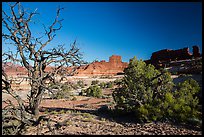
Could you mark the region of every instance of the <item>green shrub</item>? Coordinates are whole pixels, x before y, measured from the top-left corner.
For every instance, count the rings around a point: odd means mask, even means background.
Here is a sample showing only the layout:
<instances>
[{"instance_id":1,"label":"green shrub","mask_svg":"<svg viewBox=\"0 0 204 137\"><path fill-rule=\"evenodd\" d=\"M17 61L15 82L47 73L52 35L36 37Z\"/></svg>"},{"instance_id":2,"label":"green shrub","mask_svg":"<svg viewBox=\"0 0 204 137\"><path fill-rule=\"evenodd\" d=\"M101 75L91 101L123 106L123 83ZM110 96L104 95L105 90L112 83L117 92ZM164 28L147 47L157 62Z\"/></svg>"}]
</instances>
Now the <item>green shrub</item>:
<instances>
[{"instance_id":1,"label":"green shrub","mask_svg":"<svg viewBox=\"0 0 204 137\"><path fill-rule=\"evenodd\" d=\"M120 84L122 81L122 79L116 79L114 82L115 85L120 85Z\"/></svg>"},{"instance_id":2,"label":"green shrub","mask_svg":"<svg viewBox=\"0 0 204 137\"><path fill-rule=\"evenodd\" d=\"M62 84L61 88L63 92L68 92L72 90L72 87L71 86L66 84Z\"/></svg>"},{"instance_id":3,"label":"green shrub","mask_svg":"<svg viewBox=\"0 0 204 137\"><path fill-rule=\"evenodd\" d=\"M69 85L63 84L59 84L58 87L62 87L57 89L59 90L57 91L52 94L52 98L55 99L66 99L70 98L71 93L70 90L72 89ZM56 86L58 85L54 85Z\"/></svg>"},{"instance_id":4,"label":"green shrub","mask_svg":"<svg viewBox=\"0 0 204 137\"><path fill-rule=\"evenodd\" d=\"M91 83L91 85L97 85L99 82L99 80L93 80Z\"/></svg>"},{"instance_id":5,"label":"green shrub","mask_svg":"<svg viewBox=\"0 0 204 137\"><path fill-rule=\"evenodd\" d=\"M106 83L106 87L108 88L112 88L113 86L113 82L109 81L111 82Z\"/></svg>"},{"instance_id":6,"label":"green shrub","mask_svg":"<svg viewBox=\"0 0 204 137\"><path fill-rule=\"evenodd\" d=\"M123 79L118 83L119 87L115 89L112 95L114 100L116 104L116 109L121 110L124 112L134 112L139 120L144 121L155 121L168 119L170 120L182 122L187 122L189 118L199 118L198 105L198 100L196 94L199 90L198 83L194 80L188 80L175 86L171 77L170 73L164 70L161 71L157 70L152 64L147 65L143 60L137 60L135 56L134 58L130 60L128 67L124 70L125 74Z\"/></svg>"},{"instance_id":7,"label":"green shrub","mask_svg":"<svg viewBox=\"0 0 204 137\"><path fill-rule=\"evenodd\" d=\"M112 88L114 83L110 81L111 82L104 83L106 82L102 82L99 84L100 88L104 89L107 88Z\"/></svg>"},{"instance_id":8,"label":"green shrub","mask_svg":"<svg viewBox=\"0 0 204 137\"><path fill-rule=\"evenodd\" d=\"M106 87L106 83L104 82L102 82L99 84L100 88L105 89Z\"/></svg>"},{"instance_id":9,"label":"green shrub","mask_svg":"<svg viewBox=\"0 0 204 137\"><path fill-rule=\"evenodd\" d=\"M86 94L84 95L89 96L100 98L101 96L102 98L102 91L100 87L96 85L92 85L94 86L91 86L85 90L82 91L82 95Z\"/></svg>"},{"instance_id":10,"label":"green shrub","mask_svg":"<svg viewBox=\"0 0 204 137\"><path fill-rule=\"evenodd\" d=\"M55 94L53 95L53 99L69 99L71 94L69 91L65 91L61 90L62 91L59 91Z\"/></svg>"},{"instance_id":11,"label":"green shrub","mask_svg":"<svg viewBox=\"0 0 204 137\"><path fill-rule=\"evenodd\" d=\"M174 100L170 102L170 101L166 99L165 101L169 104L168 109L175 113L168 114L170 118L176 120L176 121L185 122L189 121L191 119L197 119L200 117L198 109L199 109L198 106L199 101L197 96L196 95L200 90L200 88L197 82L191 78L187 80L186 80L183 82L178 84L175 91L173 95L171 95Z\"/></svg>"}]
</instances>

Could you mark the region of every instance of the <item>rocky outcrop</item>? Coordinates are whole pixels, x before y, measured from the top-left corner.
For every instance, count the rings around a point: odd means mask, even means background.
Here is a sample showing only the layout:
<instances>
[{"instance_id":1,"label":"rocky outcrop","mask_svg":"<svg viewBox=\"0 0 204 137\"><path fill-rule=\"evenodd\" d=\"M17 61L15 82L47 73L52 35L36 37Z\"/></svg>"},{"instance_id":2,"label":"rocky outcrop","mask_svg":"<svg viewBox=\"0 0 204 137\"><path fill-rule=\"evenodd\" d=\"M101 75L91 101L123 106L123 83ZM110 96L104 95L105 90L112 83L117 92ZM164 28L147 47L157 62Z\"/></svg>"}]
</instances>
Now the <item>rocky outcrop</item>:
<instances>
[{"instance_id":1,"label":"rocky outcrop","mask_svg":"<svg viewBox=\"0 0 204 137\"><path fill-rule=\"evenodd\" d=\"M170 61L179 60L183 60L192 58L192 55L193 54L189 53L189 48L182 48L184 49L173 50L167 49L162 50L152 53L151 60L151 61L155 62L164 61Z\"/></svg>"},{"instance_id":2,"label":"rocky outcrop","mask_svg":"<svg viewBox=\"0 0 204 137\"><path fill-rule=\"evenodd\" d=\"M193 46L193 54L194 58L201 57L200 51L198 46Z\"/></svg>"},{"instance_id":3,"label":"rocky outcrop","mask_svg":"<svg viewBox=\"0 0 204 137\"><path fill-rule=\"evenodd\" d=\"M193 46L193 53L192 55L189 51L189 48L185 47L187 48L178 49L178 50L165 49L152 53L152 55L150 59L151 60L146 60L145 62L149 64L150 63L157 67L163 67L164 65L165 64L170 62L173 61L185 60L195 58L201 57L200 50L199 52L199 47L197 46Z\"/></svg>"},{"instance_id":4,"label":"rocky outcrop","mask_svg":"<svg viewBox=\"0 0 204 137\"><path fill-rule=\"evenodd\" d=\"M96 61L90 64L83 66L78 67L75 75L81 76L86 75L115 75L119 73L123 73L124 67L125 69L128 65L128 63L124 62L122 62L121 57L122 56L113 55L109 58L109 62L104 61L106 60L99 61L101 62L97 61Z\"/></svg>"}]
</instances>

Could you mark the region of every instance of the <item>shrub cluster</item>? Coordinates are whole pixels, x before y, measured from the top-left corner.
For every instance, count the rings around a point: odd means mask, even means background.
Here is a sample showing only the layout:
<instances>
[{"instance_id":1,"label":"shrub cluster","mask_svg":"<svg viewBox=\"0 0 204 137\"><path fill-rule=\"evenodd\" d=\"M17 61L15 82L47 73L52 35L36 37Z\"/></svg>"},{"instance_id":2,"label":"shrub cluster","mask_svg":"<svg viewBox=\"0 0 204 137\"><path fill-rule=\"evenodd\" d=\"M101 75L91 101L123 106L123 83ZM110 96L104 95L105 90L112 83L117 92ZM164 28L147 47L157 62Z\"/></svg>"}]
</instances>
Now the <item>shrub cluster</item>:
<instances>
[{"instance_id":1,"label":"shrub cluster","mask_svg":"<svg viewBox=\"0 0 204 137\"><path fill-rule=\"evenodd\" d=\"M91 86L84 90L82 90L81 95L83 95L95 97L99 98L102 97L102 92L101 88L97 85L91 85Z\"/></svg>"},{"instance_id":2,"label":"shrub cluster","mask_svg":"<svg viewBox=\"0 0 204 137\"><path fill-rule=\"evenodd\" d=\"M51 98L56 99L70 99L72 95L70 91L73 90L80 89L78 88L83 88L84 86L84 82L80 80L79 82L78 80L76 84L70 82L62 83L57 83L53 84L55 83L50 84L50 86L53 90L53 93L51 94Z\"/></svg>"},{"instance_id":3,"label":"shrub cluster","mask_svg":"<svg viewBox=\"0 0 204 137\"><path fill-rule=\"evenodd\" d=\"M134 112L137 118L143 122L152 121L170 120L180 122L187 122L193 119L198 119L201 117L198 108L198 99L196 96L200 89L198 84L194 79L187 80L175 86L171 77L170 73L164 70L161 71L157 70L152 64L147 65L143 60L137 60L135 56L134 58L130 60L128 67L124 70L125 74L124 78L120 80L118 89L117 87L112 95L114 100L116 103L116 109L121 110L125 112Z\"/></svg>"},{"instance_id":4,"label":"shrub cluster","mask_svg":"<svg viewBox=\"0 0 204 137\"><path fill-rule=\"evenodd\" d=\"M51 98L56 99L66 99L70 98L71 94L72 87L70 85L64 84L59 84L59 83L55 85L52 85L53 89L56 88L57 90L58 91L54 91L52 94Z\"/></svg>"},{"instance_id":5,"label":"shrub cluster","mask_svg":"<svg viewBox=\"0 0 204 137\"><path fill-rule=\"evenodd\" d=\"M114 84L114 83L110 81L111 82L104 83L106 82L101 82L101 83L97 85L101 86L99 87L103 89L108 88L112 88Z\"/></svg>"},{"instance_id":6,"label":"shrub cluster","mask_svg":"<svg viewBox=\"0 0 204 137\"><path fill-rule=\"evenodd\" d=\"M99 80L93 80L91 83L91 85L97 85L99 82Z\"/></svg>"}]
</instances>

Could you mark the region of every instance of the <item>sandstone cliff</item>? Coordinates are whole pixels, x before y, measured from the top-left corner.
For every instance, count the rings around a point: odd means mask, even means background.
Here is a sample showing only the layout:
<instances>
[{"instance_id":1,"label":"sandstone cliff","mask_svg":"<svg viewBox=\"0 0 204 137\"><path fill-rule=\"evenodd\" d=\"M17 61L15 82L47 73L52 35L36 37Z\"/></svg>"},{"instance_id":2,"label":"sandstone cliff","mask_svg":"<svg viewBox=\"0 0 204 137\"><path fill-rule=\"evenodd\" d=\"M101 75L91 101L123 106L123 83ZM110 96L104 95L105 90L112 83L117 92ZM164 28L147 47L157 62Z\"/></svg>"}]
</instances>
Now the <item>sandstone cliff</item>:
<instances>
[{"instance_id":1,"label":"sandstone cliff","mask_svg":"<svg viewBox=\"0 0 204 137\"><path fill-rule=\"evenodd\" d=\"M77 68L77 71L75 75L81 76L90 75L115 75L121 73L123 73L124 67L125 69L128 65L128 63L124 62L122 62L121 57L122 56L113 55L109 58L109 62L107 62L103 60L99 62L97 61L92 63L85 66L81 66Z\"/></svg>"}]
</instances>

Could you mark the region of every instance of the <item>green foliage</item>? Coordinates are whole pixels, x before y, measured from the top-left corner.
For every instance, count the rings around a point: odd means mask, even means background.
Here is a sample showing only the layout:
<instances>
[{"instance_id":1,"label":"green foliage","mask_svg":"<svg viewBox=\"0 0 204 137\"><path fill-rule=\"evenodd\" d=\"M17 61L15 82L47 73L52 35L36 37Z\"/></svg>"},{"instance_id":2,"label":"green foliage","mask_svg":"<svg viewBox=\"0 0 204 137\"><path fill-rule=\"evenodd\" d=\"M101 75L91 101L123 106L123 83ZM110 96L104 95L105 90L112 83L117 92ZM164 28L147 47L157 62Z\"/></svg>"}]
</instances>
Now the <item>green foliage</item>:
<instances>
[{"instance_id":1,"label":"green foliage","mask_svg":"<svg viewBox=\"0 0 204 137\"><path fill-rule=\"evenodd\" d=\"M186 80L183 82L178 84L174 93L170 96L172 97L168 97L168 95L165 96L169 98L167 99L166 99L164 103L169 104L163 107L171 112L167 113L168 117L177 121L184 122L186 122L192 119L197 119L200 117L198 109L198 103L199 101L196 95L200 90L200 88L197 82L191 78L191 79Z\"/></svg>"},{"instance_id":2,"label":"green foliage","mask_svg":"<svg viewBox=\"0 0 204 137\"><path fill-rule=\"evenodd\" d=\"M128 66L125 70L125 75L123 79L119 82L117 82L119 85L112 94L113 98L116 103L116 108L124 111L125 112L134 112L139 120L144 121L150 121L163 120L167 119L175 121L184 122L188 121L189 118L199 118L198 107L198 100L196 94L200 89L198 84L194 79L187 80L177 86L174 85L171 76L169 72L163 70L159 71L151 64L147 65L143 60L137 60L135 56L130 62Z\"/></svg>"},{"instance_id":3,"label":"green foliage","mask_svg":"<svg viewBox=\"0 0 204 137\"><path fill-rule=\"evenodd\" d=\"M106 83L104 82L102 82L99 84L100 88L105 89L106 87Z\"/></svg>"},{"instance_id":4,"label":"green foliage","mask_svg":"<svg viewBox=\"0 0 204 137\"><path fill-rule=\"evenodd\" d=\"M70 98L71 92L69 91L73 88L69 85L65 84L59 84L59 83L55 85L50 85L54 88L58 90L56 91L54 91L52 95L52 98L55 99L66 99Z\"/></svg>"},{"instance_id":5,"label":"green foliage","mask_svg":"<svg viewBox=\"0 0 204 137\"><path fill-rule=\"evenodd\" d=\"M110 81L111 82L104 83L106 82L102 82L99 84L100 88L104 89L107 88L112 88L114 84L114 83Z\"/></svg>"},{"instance_id":6,"label":"green foliage","mask_svg":"<svg viewBox=\"0 0 204 137\"><path fill-rule=\"evenodd\" d=\"M120 85L122 81L122 79L116 79L114 82L115 85Z\"/></svg>"},{"instance_id":7,"label":"green foliage","mask_svg":"<svg viewBox=\"0 0 204 137\"><path fill-rule=\"evenodd\" d=\"M109 81L111 82L107 82L106 85L107 88L112 88L113 86L113 82Z\"/></svg>"},{"instance_id":8,"label":"green foliage","mask_svg":"<svg viewBox=\"0 0 204 137\"><path fill-rule=\"evenodd\" d=\"M91 85L97 85L99 82L99 80L93 80L91 83Z\"/></svg>"},{"instance_id":9,"label":"green foliage","mask_svg":"<svg viewBox=\"0 0 204 137\"><path fill-rule=\"evenodd\" d=\"M100 98L102 97L102 92L101 88L97 85L92 85L94 86L91 86L85 90L82 91L82 95L90 96Z\"/></svg>"}]
</instances>

